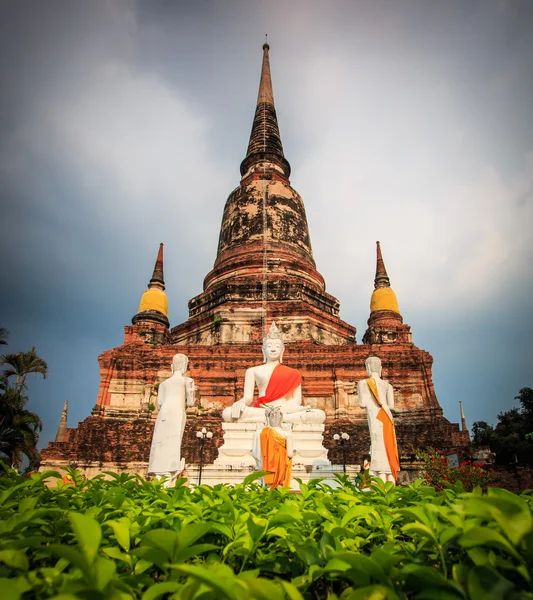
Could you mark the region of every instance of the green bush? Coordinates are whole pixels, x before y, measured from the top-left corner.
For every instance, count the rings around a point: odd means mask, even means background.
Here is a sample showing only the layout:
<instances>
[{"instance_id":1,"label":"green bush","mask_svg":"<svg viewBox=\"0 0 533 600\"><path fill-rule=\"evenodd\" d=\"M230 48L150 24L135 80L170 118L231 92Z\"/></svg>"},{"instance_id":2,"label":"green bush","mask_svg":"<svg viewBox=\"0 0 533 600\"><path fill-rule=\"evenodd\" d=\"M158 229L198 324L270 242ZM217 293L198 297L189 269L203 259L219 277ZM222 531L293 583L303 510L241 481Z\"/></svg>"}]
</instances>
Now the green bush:
<instances>
[{"instance_id":1,"label":"green bush","mask_svg":"<svg viewBox=\"0 0 533 600\"><path fill-rule=\"evenodd\" d=\"M58 473L35 474L26 479L9 470L0 478L0 589L4 600L55 598L59 600L87 599L91 600L179 598L184 600L311 599L322 598L349 600L422 599L507 599L532 598L533 526L530 492L517 496L501 489L465 493L461 484L446 484L441 493L421 480L404 488L374 480L369 491L363 492L345 478L340 478L343 487L333 490L318 479L300 487L299 495L283 489L265 490L253 483L253 475L241 485L187 488L181 479L175 488L164 489L159 482L148 482L137 476L109 474L85 481L76 470L63 480Z\"/></svg>"},{"instance_id":2,"label":"green bush","mask_svg":"<svg viewBox=\"0 0 533 600\"><path fill-rule=\"evenodd\" d=\"M478 486L482 488L486 487L490 482L492 478L492 470L479 463L468 460L462 461L456 468L450 468L446 457L437 450L430 447L427 451L417 451L418 458L422 460L423 464L422 471L427 484L434 486L439 492L447 484L461 483L466 491L471 491Z\"/></svg>"}]
</instances>

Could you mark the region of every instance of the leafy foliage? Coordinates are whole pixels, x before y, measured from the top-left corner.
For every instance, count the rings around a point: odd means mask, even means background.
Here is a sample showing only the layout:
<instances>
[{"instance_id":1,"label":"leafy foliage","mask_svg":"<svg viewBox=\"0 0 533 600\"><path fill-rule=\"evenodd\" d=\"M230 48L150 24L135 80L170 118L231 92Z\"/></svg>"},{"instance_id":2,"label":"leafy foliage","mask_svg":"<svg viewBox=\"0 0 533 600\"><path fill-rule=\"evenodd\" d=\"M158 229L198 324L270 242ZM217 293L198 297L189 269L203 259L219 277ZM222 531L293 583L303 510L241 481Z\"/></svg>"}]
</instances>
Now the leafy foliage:
<instances>
[{"instance_id":1,"label":"leafy foliage","mask_svg":"<svg viewBox=\"0 0 533 600\"><path fill-rule=\"evenodd\" d=\"M473 438L472 443L476 446L489 446L492 452L496 453L496 464L508 464L514 462L519 462L533 465L533 440L529 434L533 433L533 388L522 388L516 398L520 403L520 409L514 408L508 411L499 413L497 426L493 427L482 420L474 423L472 428Z\"/></svg>"},{"instance_id":2,"label":"leafy foliage","mask_svg":"<svg viewBox=\"0 0 533 600\"><path fill-rule=\"evenodd\" d=\"M463 487L465 491L471 491L478 486L482 488L487 486L491 479L492 470L486 468L483 464L474 462L467 460L460 463L458 467L450 468L446 457L437 450L430 448L425 451L418 451L418 457L423 461L423 467L422 469L426 483L433 486L440 491L448 484L460 483Z\"/></svg>"},{"instance_id":3,"label":"leafy foliage","mask_svg":"<svg viewBox=\"0 0 533 600\"><path fill-rule=\"evenodd\" d=\"M163 488L159 482L148 482L137 476L109 474L87 481L72 469L63 484L60 474L49 472L26 479L9 470L0 479L0 583L4 598L110 599L138 599L177 598L185 600L303 599L324 598L343 600L374 599L504 599L532 598L533 534L531 494L516 495L493 488L484 496L479 489L464 494L461 484L448 484L441 493L421 481L399 489L374 479L365 493L342 477L342 487L333 490L318 479L301 485L299 495L284 489L265 490L253 483L253 476L241 485L187 488L180 479L174 489Z\"/></svg>"},{"instance_id":4,"label":"leafy foliage","mask_svg":"<svg viewBox=\"0 0 533 600\"><path fill-rule=\"evenodd\" d=\"M26 378L32 373L37 373L46 378L48 368L46 362L38 356L34 347L27 352L5 354L0 357L0 365L6 366L0 376L0 458L12 465L20 466L23 454L28 458L30 470L37 467L39 462L39 454L37 450L38 434L43 427L40 418L34 413L25 408L28 398L23 393L26 388ZM0 327L0 338L3 332Z\"/></svg>"}]
</instances>

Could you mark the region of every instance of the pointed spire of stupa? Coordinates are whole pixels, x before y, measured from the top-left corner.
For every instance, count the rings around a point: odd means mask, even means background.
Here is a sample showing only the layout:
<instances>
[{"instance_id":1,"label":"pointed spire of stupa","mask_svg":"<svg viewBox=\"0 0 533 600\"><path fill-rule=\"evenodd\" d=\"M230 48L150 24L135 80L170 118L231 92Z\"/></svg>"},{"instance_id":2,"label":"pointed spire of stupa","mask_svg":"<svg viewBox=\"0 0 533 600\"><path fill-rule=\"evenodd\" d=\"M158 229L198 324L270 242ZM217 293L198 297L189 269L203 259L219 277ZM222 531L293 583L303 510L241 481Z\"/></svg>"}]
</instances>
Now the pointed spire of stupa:
<instances>
[{"instance_id":1,"label":"pointed spire of stupa","mask_svg":"<svg viewBox=\"0 0 533 600\"><path fill-rule=\"evenodd\" d=\"M374 282L374 291L371 298L371 312L386 310L400 313L396 296L390 285L390 280L386 270L379 241L376 241L377 251L376 272Z\"/></svg>"},{"instance_id":2,"label":"pointed spire of stupa","mask_svg":"<svg viewBox=\"0 0 533 600\"><path fill-rule=\"evenodd\" d=\"M165 289L164 277L163 266L163 243L160 243L160 245L152 277L149 285L149 289L157 288L163 290Z\"/></svg>"},{"instance_id":3,"label":"pointed spire of stupa","mask_svg":"<svg viewBox=\"0 0 533 600\"><path fill-rule=\"evenodd\" d=\"M465 415L464 413L462 401L459 401L460 407L461 427L461 431L468 431Z\"/></svg>"},{"instance_id":4,"label":"pointed spire of stupa","mask_svg":"<svg viewBox=\"0 0 533 600\"><path fill-rule=\"evenodd\" d=\"M287 178L290 174L290 166L284 155L274 102L269 56L270 45L266 42L263 46L263 60L256 109L246 157L241 164L240 170L243 177L251 172L253 167L259 167L264 171L275 169Z\"/></svg>"},{"instance_id":5,"label":"pointed spire of stupa","mask_svg":"<svg viewBox=\"0 0 533 600\"><path fill-rule=\"evenodd\" d=\"M368 321L369 327L363 337L363 343L369 344L406 342L411 343L410 330L409 326L403 324L403 319L400 312L396 295L394 291L390 286L390 280L386 270L380 245L380 241L376 242L377 249L376 272L374 282L374 289L370 302L370 315Z\"/></svg>"},{"instance_id":6,"label":"pointed spire of stupa","mask_svg":"<svg viewBox=\"0 0 533 600\"><path fill-rule=\"evenodd\" d=\"M148 285L148 289L144 293L141 299L138 311L132 320L133 324L143 321L151 321L165 325L167 327L169 326L168 315L168 299L164 291L165 289L163 265L163 243L161 243L159 249L152 277Z\"/></svg>"},{"instance_id":7,"label":"pointed spire of stupa","mask_svg":"<svg viewBox=\"0 0 533 600\"><path fill-rule=\"evenodd\" d=\"M55 442L64 442L67 428L68 408L68 400L66 400L63 408L58 429L55 440Z\"/></svg>"},{"instance_id":8,"label":"pointed spire of stupa","mask_svg":"<svg viewBox=\"0 0 533 600\"><path fill-rule=\"evenodd\" d=\"M387 273L384 263L379 240L376 242L377 248L377 253L376 272L374 281L374 285L375 289L386 287L390 287L390 280Z\"/></svg>"}]
</instances>

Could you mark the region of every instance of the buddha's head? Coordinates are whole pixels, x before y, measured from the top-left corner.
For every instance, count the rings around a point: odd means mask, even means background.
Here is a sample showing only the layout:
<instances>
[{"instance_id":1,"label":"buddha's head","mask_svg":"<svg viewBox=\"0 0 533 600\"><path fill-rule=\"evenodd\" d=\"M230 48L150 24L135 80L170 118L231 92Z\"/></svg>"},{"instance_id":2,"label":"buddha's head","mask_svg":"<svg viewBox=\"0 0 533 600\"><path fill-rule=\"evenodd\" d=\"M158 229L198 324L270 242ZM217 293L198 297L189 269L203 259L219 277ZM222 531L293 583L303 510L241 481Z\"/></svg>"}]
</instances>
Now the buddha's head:
<instances>
[{"instance_id":1,"label":"buddha's head","mask_svg":"<svg viewBox=\"0 0 533 600\"><path fill-rule=\"evenodd\" d=\"M278 360L281 364L284 350L283 336L276 326L275 322L273 322L268 333L264 338L262 348L265 362Z\"/></svg>"},{"instance_id":2,"label":"buddha's head","mask_svg":"<svg viewBox=\"0 0 533 600\"><path fill-rule=\"evenodd\" d=\"M369 357L365 362L365 366L367 373L369 377L373 374L375 374L381 377L382 370L381 361L379 358L374 356L375 357Z\"/></svg>"},{"instance_id":3,"label":"buddha's head","mask_svg":"<svg viewBox=\"0 0 533 600\"><path fill-rule=\"evenodd\" d=\"M175 354L172 360L172 364L171 368L173 373L180 372L178 373L184 374L187 369L188 363L188 357L184 354Z\"/></svg>"}]
</instances>

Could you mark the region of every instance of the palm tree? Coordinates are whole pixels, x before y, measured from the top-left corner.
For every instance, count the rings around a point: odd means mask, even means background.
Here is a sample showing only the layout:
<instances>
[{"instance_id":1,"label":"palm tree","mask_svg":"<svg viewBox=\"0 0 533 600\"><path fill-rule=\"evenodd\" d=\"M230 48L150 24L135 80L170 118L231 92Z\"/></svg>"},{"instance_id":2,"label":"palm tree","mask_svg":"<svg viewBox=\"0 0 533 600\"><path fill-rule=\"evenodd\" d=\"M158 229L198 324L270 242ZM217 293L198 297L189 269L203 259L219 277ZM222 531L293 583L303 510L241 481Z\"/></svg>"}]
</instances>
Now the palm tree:
<instances>
[{"instance_id":1,"label":"palm tree","mask_svg":"<svg viewBox=\"0 0 533 600\"><path fill-rule=\"evenodd\" d=\"M0 327L0 345L6 345L7 343L7 338L9 334L9 332L6 328Z\"/></svg>"},{"instance_id":2,"label":"palm tree","mask_svg":"<svg viewBox=\"0 0 533 600\"><path fill-rule=\"evenodd\" d=\"M42 423L39 417L34 413L25 409L28 398L22 393L26 386L26 377L32 373L40 373L46 379L48 368L46 362L38 356L34 346L29 351L7 354L0 357L0 365L10 366L0 374L0 458L15 467L19 468L24 454L29 460L29 469L37 468L39 461L39 453L37 449L38 435L42 428ZM11 385L10 377L15 377L14 385Z\"/></svg>"},{"instance_id":3,"label":"palm tree","mask_svg":"<svg viewBox=\"0 0 533 600\"><path fill-rule=\"evenodd\" d=\"M12 376L16 376L14 390L19 393L26 387L26 378L31 373L41 373L45 379L48 371L47 363L37 355L35 348L34 346L27 352L21 352L2 355L0 359L0 365L8 365L12 368L4 370L3 376L8 378Z\"/></svg>"},{"instance_id":4,"label":"palm tree","mask_svg":"<svg viewBox=\"0 0 533 600\"><path fill-rule=\"evenodd\" d=\"M28 398L22 397L16 397L11 394L10 402L0 402L0 459L16 468L20 467L23 454L27 457L29 462L28 469L32 470L38 467L40 456L36 448L38 440L38 434L42 428L42 422L37 415L23 408Z\"/></svg>"}]
</instances>

